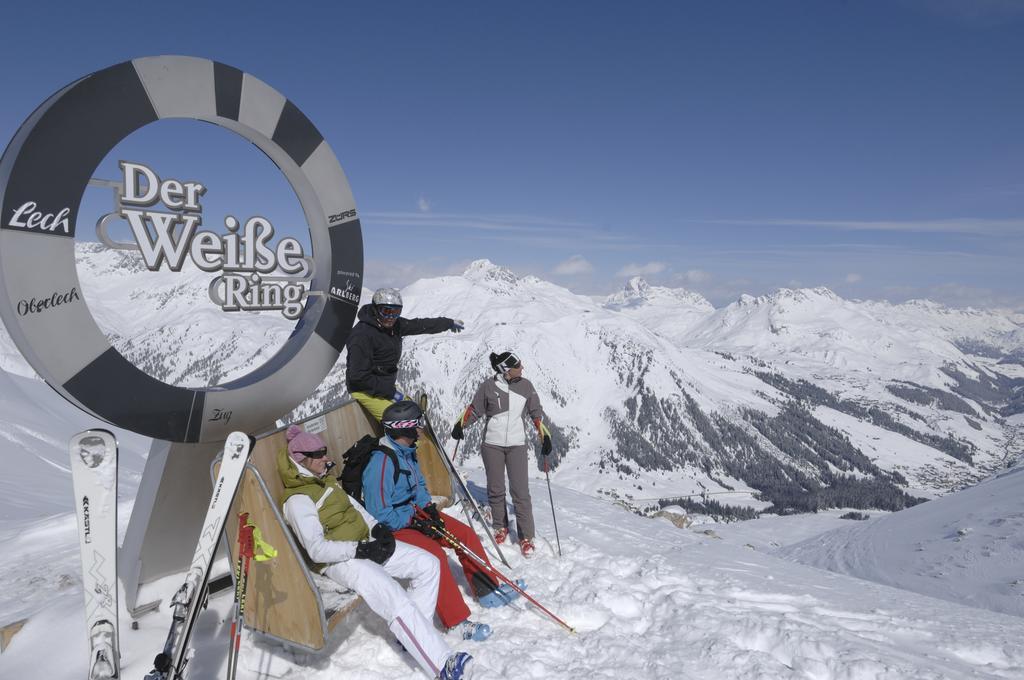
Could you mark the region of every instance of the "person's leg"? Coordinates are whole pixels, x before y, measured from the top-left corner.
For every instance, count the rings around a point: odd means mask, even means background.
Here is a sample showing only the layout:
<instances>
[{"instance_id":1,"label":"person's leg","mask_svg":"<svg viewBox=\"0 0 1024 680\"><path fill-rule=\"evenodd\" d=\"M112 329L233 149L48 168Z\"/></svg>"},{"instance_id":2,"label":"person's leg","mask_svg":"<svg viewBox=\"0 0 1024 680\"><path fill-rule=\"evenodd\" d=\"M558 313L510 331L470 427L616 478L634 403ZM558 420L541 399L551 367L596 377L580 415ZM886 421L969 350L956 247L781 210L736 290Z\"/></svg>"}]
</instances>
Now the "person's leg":
<instances>
[{"instance_id":1,"label":"person's leg","mask_svg":"<svg viewBox=\"0 0 1024 680\"><path fill-rule=\"evenodd\" d=\"M397 541L407 543L429 552L435 559L439 568L439 586L436 601L436 611L444 627L452 628L469 618L470 612L463 599L461 592L449 566L447 555L441 545L434 540L415 530L406 528L400 530L394 534Z\"/></svg>"},{"instance_id":2,"label":"person's leg","mask_svg":"<svg viewBox=\"0 0 1024 680\"><path fill-rule=\"evenodd\" d=\"M413 657L428 677L435 678L452 652L439 632L420 611L405 591L387 572L384 567L370 560L360 559L351 559L329 566L324 573L330 578L356 592L370 608L387 622L390 629L402 645Z\"/></svg>"},{"instance_id":3,"label":"person's leg","mask_svg":"<svg viewBox=\"0 0 1024 680\"><path fill-rule=\"evenodd\" d=\"M481 454L485 468L488 498L492 513L492 525L495 530L508 527L505 497L505 448L485 443L481 447Z\"/></svg>"},{"instance_id":4,"label":"person's leg","mask_svg":"<svg viewBox=\"0 0 1024 680\"><path fill-rule=\"evenodd\" d=\"M520 538L534 539L535 533L535 527L532 508L532 501L528 481L528 449L525 444L520 446L510 447L506 459L511 497L514 505L517 524L517 531Z\"/></svg>"},{"instance_id":5,"label":"person's leg","mask_svg":"<svg viewBox=\"0 0 1024 680\"><path fill-rule=\"evenodd\" d=\"M394 402L387 398L374 396L364 392L354 392L350 394L367 412L375 421L380 422L385 409Z\"/></svg>"},{"instance_id":6,"label":"person's leg","mask_svg":"<svg viewBox=\"0 0 1024 680\"><path fill-rule=\"evenodd\" d=\"M476 560L464 554L460 551L456 552L467 581L478 598L495 589L499 583L498 579L490 574L490 571L480 566ZM477 556L490 566L490 561L476 532L469 526L442 511L441 515L448 531Z\"/></svg>"},{"instance_id":7,"label":"person's leg","mask_svg":"<svg viewBox=\"0 0 1024 680\"><path fill-rule=\"evenodd\" d=\"M434 554L408 543L396 541L394 553L382 566L391 576L411 580L407 592L420 611L428 620L432 619L437 604L439 589L441 568L438 559Z\"/></svg>"}]
</instances>

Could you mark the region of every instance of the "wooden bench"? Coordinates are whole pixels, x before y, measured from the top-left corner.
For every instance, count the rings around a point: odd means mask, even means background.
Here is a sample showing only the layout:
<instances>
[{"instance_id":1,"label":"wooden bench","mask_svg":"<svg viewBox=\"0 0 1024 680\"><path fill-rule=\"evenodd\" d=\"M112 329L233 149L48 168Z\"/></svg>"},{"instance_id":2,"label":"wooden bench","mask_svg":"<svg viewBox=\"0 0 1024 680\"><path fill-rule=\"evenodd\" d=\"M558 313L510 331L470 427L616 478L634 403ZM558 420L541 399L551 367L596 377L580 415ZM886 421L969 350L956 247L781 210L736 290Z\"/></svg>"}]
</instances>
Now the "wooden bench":
<instances>
[{"instance_id":1,"label":"wooden bench","mask_svg":"<svg viewBox=\"0 0 1024 680\"><path fill-rule=\"evenodd\" d=\"M284 427L259 438L253 451L226 525L225 533L233 570L237 562L238 513L248 512L251 520L262 532L264 540L276 548L278 553L274 559L263 562L252 561L248 578L244 624L251 630L289 646L316 653L326 646L331 631L359 602L359 597L325 577L312 573L308 567L301 547L284 521L280 506L284 489L277 470L277 455L287 445ZM299 423L323 438L340 472L342 463L341 456L352 444L365 434L381 435L380 424L371 419L357 402L350 400L332 411ZM438 453L428 441L421 440L418 450L418 458L431 494L451 499L452 493L450 477Z\"/></svg>"}]
</instances>

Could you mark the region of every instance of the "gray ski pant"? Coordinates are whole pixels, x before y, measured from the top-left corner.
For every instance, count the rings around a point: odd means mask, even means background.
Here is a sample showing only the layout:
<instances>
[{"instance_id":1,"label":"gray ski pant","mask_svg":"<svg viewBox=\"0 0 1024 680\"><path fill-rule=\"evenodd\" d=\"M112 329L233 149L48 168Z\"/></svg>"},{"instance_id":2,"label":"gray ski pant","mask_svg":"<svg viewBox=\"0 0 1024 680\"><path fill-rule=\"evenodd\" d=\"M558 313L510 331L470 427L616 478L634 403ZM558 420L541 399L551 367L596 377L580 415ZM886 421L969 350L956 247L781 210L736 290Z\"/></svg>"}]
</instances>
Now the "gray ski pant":
<instances>
[{"instance_id":1,"label":"gray ski pant","mask_svg":"<svg viewBox=\"0 0 1024 680\"><path fill-rule=\"evenodd\" d=\"M505 471L507 470L510 490L515 511L518 537L533 539L535 535L535 527L528 481L528 457L526 445L504 447L483 443L481 451L486 473L488 498L492 513L492 524L495 529L508 527L508 521L505 498Z\"/></svg>"}]
</instances>

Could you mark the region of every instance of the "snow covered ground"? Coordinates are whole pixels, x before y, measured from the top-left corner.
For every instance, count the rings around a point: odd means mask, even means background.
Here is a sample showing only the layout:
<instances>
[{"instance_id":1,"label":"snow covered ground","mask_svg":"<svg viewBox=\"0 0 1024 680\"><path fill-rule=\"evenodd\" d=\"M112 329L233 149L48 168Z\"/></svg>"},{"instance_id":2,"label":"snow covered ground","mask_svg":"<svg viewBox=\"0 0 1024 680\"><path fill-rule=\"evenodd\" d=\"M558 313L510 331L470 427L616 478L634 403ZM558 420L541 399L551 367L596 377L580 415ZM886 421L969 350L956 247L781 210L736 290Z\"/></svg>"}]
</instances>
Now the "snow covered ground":
<instances>
[{"instance_id":1,"label":"snow covered ground","mask_svg":"<svg viewBox=\"0 0 1024 680\"><path fill-rule=\"evenodd\" d=\"M758 546L746 547L745 530L777 542L793 541L840 522L834 515L762 519L758 523L679 529L667 520L641 518L605 501L554 484L563 557L556 557L550 505L540 473L532 482L541 553L531 561L512 555L513 575L527 579L532 595L579 631L573 636L527 604L487 611L472 604L474 617L494 626L494 637L485 643L450 642L476 655L480 678L517 680L558 678L761 679L794 678L835 679L1024 678L1024 620L782 560ZM86 650L74 518L69 512L41 521L4 522L0 568L0 623L32 613L30 620L0 657L0 678L81 679L85 672ZM388 640L384 623L362 607L336 630L327 655L299 658L274 644L245 637L239 680L275 677L306 680L418 678L413 662ZM219 595L199 620L192 680L223 678L227 647L230 595ZM160 647L170 619L167 609L141 619L138 631L121 621L124 678L142 678ZM1023 473L1004 477L1017 485L1007 504L985 505L969 498L974 526L1024 509ZM912 509L920 516L934 515L925 533L947 521L942 504L928 503ZM994 562L1015 559L1011 552L992 556ZM164 586L168 595L178 584L170 577ZM858 532L843 532L855 542Z\"/></svg>"},{"instance_id":2,"label":"snow covered ground","mask_svg":"<svg viewBox=\"0 0 1024 680\"><path fill-rule=\"evenodd\" d=\"M779 553L789 559L936 597L1024 617L1024 487L1024 467L1019 466L967 489L894 514L863 522L851 522L845 527L785 548Z\"/></svg>"}]
</instances>

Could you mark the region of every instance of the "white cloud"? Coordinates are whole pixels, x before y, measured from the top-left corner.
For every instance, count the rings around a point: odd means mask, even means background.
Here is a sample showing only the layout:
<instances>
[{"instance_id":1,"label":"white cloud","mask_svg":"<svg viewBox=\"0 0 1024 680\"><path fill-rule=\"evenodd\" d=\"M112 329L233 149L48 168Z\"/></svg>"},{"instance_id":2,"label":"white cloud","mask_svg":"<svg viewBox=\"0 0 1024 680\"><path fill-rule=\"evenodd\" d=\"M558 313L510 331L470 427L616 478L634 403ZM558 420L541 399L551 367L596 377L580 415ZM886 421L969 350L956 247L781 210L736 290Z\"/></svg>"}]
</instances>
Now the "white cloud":
<instances>
[{"instance_id":1,"label":"white cloud","mask_svg":"<svg viewBox=\"0 0 1024 680\"><path fill-rule=\"evenodd\" d=\"M429 199L425 195L421 194L417 201L417 206L418 210L422 213L429 213L431 209L431 205Z\"/></svg>"},{"instance_id":2,"label":"white cloud","mask_svg":"<svg viewBox=\"0 0 1024 680\"><path fill-rule=\"evenodd\" d=\"M621 277L646 276L657 274L662 272L666 269L666 265L661 262L652 261L646 264L640 265L631 263L620 269L617 275Z\"/></svg>"},{"instance_id":3,"label":"white cloud","mask_svg":"<svg viewBox=\"0 0 1024 680\"><path fill-rule=\"evenodd\" d=\"M628 234L613 232L591 226L583 222L530 216L500 215L480 215L426 212L368 212L362 214L365 226L374 228L383 227L401 229L467 231L477 232L475 238L502 241L514 241L520 245L537 245L550 248L576 248L580 242L586 242L589 248L624 250L648 249L648 244L638 242Z\"/></svg>"},{"instance_id":4,"label":"white cloud","mask_svg":"<svg viewBox=\"0 0 1024 680\"><path fill-rule=\"evenodd\" d=\"M857 273L848 273L845 278L846 283L853 284L861 282L863 277Z\"/></svg>"},{"instance_id":5,"label":"white cloud","mask_svg":"<svg viewBox=\"0 0 1024 680\"><path fill-rule=\"evenodd\" d=\"M712 277L709 273L699 269L692 269L686 271L683 276L685 281L692 284L697 284L707 282Z\"/></svg>"},{"instance_id":6,"label":"white cloud","mask_svg":"<svg viewBox=\"0 0 1024 680\"><path fill-rule=\"evenodd\" d=\"M593 271L593 267L590 262L580 255L574 255L555 266L553 273L563 275L576 275L589 273Z\"/></svg>"},{"instance_id":7,"label":"white cloud","mask_svg":"<svg viewBox=\"0 0 1024 680\"><path fill-rule=\"evenodd\" d=\"M707 224L744 226L785 227L807 227L845 231L875 231L921 233L948 233L986 235L991 236L1018 235L1024 228L1024 219L1004 219L962 218L927 220L822 220L765 218L767 219L719 220L707 220Z\"/></svg>"}]
</instances>

